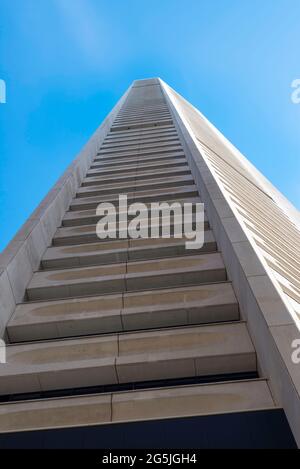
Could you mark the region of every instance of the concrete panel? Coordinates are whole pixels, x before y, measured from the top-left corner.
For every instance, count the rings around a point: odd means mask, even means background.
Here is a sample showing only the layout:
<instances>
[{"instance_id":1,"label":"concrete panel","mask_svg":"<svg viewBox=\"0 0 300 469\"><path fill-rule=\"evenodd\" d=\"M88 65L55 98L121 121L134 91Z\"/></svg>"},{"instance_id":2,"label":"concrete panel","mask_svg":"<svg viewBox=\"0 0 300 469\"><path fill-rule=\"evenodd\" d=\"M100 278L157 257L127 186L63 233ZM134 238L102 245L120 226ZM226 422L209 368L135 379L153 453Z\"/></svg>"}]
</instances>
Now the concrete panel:
<instances>
[{"instance_id":1,"label":"concrete panel","mask_svg":"<svg viewBox=\"0 0 300 469\"><path fill-rule=\"evenodd\" d=\"M128 293L121 295L112 295L45 302L24 303L17 306L16 310L7 327L10 340L14 342L36 340L88 334L95 334L162 327L180 326L184 325L239 320L239 314L238 305L230 284L226 283L189 287L133 293Z\"/></svg>"},{"instance_id":2,"label":"concrete panel","mask_svg":"<svg viewBox=\"0 0 300 469\"><path fill-rule=\"evenodd\" d=\"M148 419L167 418L178 416L199 415L204 415L242 410L252 410L262 408L269 408L274 406L268 387L265 381L247 381L239 383L223 383L208 385L178 388L176 389L166 389L147 391L143 391L132 393L125 393L113 395L112 406L112 421L144 420Z\"/></svg>"},{"instance_id":3,"label":"concrete panel","mask_svg":"<svg viewBox=\"0 0 300 469\"><path fill-rule=\"evenodd\" d=\"M224 374L239 371L247 372L256 370L255 352L245 325L241 323L234 323L209 326L190 327L102 336L77 339L62 340L33 344L11 345L7 347L7 362L0 367L0 394L13 394L43 390L62 389L158 379L191 377L212 374ZM210 362L210 369L206 367Z\"/></svg>"}]
</instances>

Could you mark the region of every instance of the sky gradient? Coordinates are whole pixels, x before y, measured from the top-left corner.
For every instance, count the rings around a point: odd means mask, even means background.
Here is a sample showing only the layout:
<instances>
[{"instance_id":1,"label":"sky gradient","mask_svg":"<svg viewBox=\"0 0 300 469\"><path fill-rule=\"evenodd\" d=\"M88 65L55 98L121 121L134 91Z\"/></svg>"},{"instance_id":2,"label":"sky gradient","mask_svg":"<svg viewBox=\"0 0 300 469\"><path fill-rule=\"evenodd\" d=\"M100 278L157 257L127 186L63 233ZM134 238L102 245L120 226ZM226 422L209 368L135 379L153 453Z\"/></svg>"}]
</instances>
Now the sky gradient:
<instances>
[{"instance_id":1,"label":"sky gradient","mask_svg":"<svg viewBox=\"0 0 300 469\"><path fill-rule=\"evenodd\" d=\"M291 83L300 76L299 48L300 40L300 0L184 0L154 0L150 2L130 0L0 0L0 78L6 81L7 103L0 105L0 251L7 244L75 156L130 84L135 79L159 76L194 105L299 209L300 204L300 104L293 104Z\"/></svg>"}]
</instances>

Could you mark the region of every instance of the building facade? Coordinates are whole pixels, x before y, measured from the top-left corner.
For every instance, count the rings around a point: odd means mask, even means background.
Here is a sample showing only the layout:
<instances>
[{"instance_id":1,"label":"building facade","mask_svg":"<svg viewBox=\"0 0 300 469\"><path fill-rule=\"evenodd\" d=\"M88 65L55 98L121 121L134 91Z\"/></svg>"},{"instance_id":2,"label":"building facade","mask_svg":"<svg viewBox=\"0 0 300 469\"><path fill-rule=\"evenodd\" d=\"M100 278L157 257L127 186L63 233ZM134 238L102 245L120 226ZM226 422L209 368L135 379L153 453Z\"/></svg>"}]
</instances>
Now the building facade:
<instances>
[{"instance_id":1,"label":"building facade","mask_svg":"<svg viewBox=\"0 0 300 469\"><path fill-rule=\"evenodd\" d=\"M145 448L294 447L300 443L300 366L297 359L297 343L299 339L300 259L299 213L200 113L159 78L135 81L130 87L61 178L1 255L0 300L0 326L6 345L6 362L0 365L0 447L54 447ZM152 202L204 203L204 244L199 250L186 249L185 238L132 238L124 236L99 240L96 229L100 216L97 210L99 203L117 204L120 193L126 195L129 203L145 203L147 208ZM171 217L173 230L177 221Z\"/></svg>"}]
</instances>

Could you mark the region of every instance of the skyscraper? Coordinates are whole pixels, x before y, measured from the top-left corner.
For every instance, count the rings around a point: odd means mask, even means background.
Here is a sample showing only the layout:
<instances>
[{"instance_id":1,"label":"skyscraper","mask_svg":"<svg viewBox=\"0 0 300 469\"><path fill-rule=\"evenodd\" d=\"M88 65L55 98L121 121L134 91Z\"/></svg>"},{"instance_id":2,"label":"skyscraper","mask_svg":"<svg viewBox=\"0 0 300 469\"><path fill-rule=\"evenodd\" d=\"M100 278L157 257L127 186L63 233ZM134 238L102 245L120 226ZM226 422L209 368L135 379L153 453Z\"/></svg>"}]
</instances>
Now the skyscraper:
<instances>
[{"instance_id":1,"label":"skyscraper","mask_svg":"<svg viewBox=\"0 0 300 469\"><path fill-rule=\"evenodd\" d=\"M161 80L156 78L135 81L1 256L0 303L2 335L6 342L6 363L0 364L0 447L30 444L34 447L199 447L293 447L300 442L300 376L297 349L299 339L300 257L299 213L193 106ZM120 238L100 240L95 230L100 215L96 211L99 202L117 204L119 194L127 194L128 203L175 202L204 203L204 245L200 250L186 249L184 239L162 237L143 239Z\"/></svg>"}]
</instances>

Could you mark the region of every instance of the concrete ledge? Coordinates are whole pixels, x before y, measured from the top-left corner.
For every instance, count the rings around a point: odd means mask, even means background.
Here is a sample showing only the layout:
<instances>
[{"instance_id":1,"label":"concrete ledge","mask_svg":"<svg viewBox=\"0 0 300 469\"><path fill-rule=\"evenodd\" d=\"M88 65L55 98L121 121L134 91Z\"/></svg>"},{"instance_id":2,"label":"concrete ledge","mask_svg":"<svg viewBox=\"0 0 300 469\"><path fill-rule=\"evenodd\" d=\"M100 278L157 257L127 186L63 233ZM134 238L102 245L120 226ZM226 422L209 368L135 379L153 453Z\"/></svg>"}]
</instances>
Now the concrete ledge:
<instances>
[{"instance_id":1,"label":"concrete ledge","mask_svg":"<svg viewBox=\"0 0 300 469\"><path fill-rule=\"evenodd\" d=\"M182 285L215 282L226 280L226 272L220 253L204 253L193 256L187 256L172 258L126 262L117 264L45 271L36 272L27 288L27 295L29 300L43 300L64 298L126 291L144 290L154 288L177 286Z\"/></svg>"},{"instance_id":2,"label":"concrete ledge","mask_svg":"<svg viewBox=\"0 0 300 469\"><path fill-rule=\"evenodd\" d=\"M74 397L4 404L0 404L0 433L18 431L81 426L110 423L173 418L171 417L220 414L228 412L246 411L275 408L266 380L252 380L246 381L190 386L142 391L136 391L120 393Z\"/></svg>"},{"instance_id":3,"label":"concrete ledge","mask_svg":"<svg viewBox=\"0 0 300 469\"><path fill-rule=\"evenodd\" d=\"M142 122L140 122L133 124L114 125L111 127L111 131L114 132L122 130L139 129L144 129L150 127L150 128L163 126L172 124L172 120L168 118L157 120Z\"/></svg>"},{"instance_id":4,"label":"concrete ledge","mask_svg":"<svg viewBox=\"0 0 300 469\"><path fill-rule=\"evenodd\" d=\"M125 240L114 240L103 242L82 244L73 246L55 247L48 248L42 259L41 265L42 269L51 269L99 265L130 261L189 255L193 255L204 252L211 252L216 251L216 244L212 232L207 230L204 234L204 243L202 248L196 251L192 250L186 250L185 243L188 238L177 239L173 237L169 238L147 239L140 239L133 240L129 239Z\"/></svg>"},{"instance_id":5,"label":"concrete ledge","mask_svg":"<svg viewBox=\"0 0 300 469\"><path fill-rule=\"evenodd\" d=\"M94 215L89 215L91 216L84 217L83 221L87 221L87 224L83 223L78 223L78 220L82 221L82 219L74 218L69 218L64 222L64 226L59 228L58 229L53 239L53 246L63 246L77 244L97 243L99 240L95 228L95 224L98 220L98 217ZM210 228L208 222L205 212L204 214L204 229L206 230ZM158 225L161 226L165 223L169 223L166 217L162 217ZM176 223L174 225L174 217L171 216L170 221L170 229L172 230ZM112 239L106 238L101 241L104 242L110 242ZM132 219L129 216L128 219ZM154 223L152 226L156 226ZM196 201L200 202L199 199ZM195 228L193 225L193 229Z\"/></svg>"},{"instance_id":6,"label":"concrete ledge","mask_svg":"<svg viewBox=\"0 0 300 469\"><path fill-rule=\"evenodd\" d=\"M125 155L121 157L119 155L111 158L99 158L95 159L93 164L91 165L91 169L103 169L105 170L119 166L120 170L126 169L127 165L138 165L141 163L148 163L153 162L154 165L156 161L158 163L160 161L165 162L172 161L176 158L180 158L184 157L184 153L182 151L178 152L167 151L167 152L156 153L150 154L150 153L145 155L132 153Z\"/></svg>"},{"instance_id":7,"label":"concrete ledge","mask_svg":"<svg viewBox=\"0 0 300 469\"><path fill-rule=\"evenodd\" d=\"M122 169L122 173L127 173L135 171L138 172L148 170L156 170L160 168L171 168L183 166L186 166L187 163L185 157L175 157L162 162L161 163L157 162L153 163L154 162L139 162L132 164L124 165ZM113 166L108 168L91 169L87 171L86 176L89 177L98 176L115 175L119 175L119 170L117 166Z\"/></svg>"},{"instance_id":8,"label":"concrete ledge","mask_svg":"<svg viewBox=\"0 0 300 469\"><path fill-rule=\"evenodd\" d=\"M161 137L162 136L168 136L174 134L177 136L176 131L174 125L168 126L162 126L158 128L150 128L143 130L139 129L137 130L133 130L114 132L113 133L109 132L105 138L105 142L112 142L121 141L125 139L127 141L131 139L141 138L145 139L146 138L152 138L155 136Z\"/></svg>"},{"instance_id":9,"label":"concrete ledge","mask_svg":"<svg viewBox=\"0 0 300 469\"><path fill-rule=\"evenodd\" d=\"M172 187L175 189L179 186L189 185L194 183L193 179L191 175L172 175L170 176L160 177L140 182L136 180L128 183L118 183L102 184L99 188L99 185L81 187L77 192L77 197L83 197L101 195L106 194L108 195L116 193L117 194L127 194L128 192L145 190L149 188L156 189L166 187Z\"/></svg>"},{"instance_id":10,"label":"concrete ledge","mask_svg":"<svg viewBox=\"0 0 300 469\"><path fill-rule=\"evenodd\" d=\"M100 218L100 216L96 214L96 209L87 209L83 210L68 210L62 220L62 227L67 227L83 225L89 225L94 224L94 233L95 231L95 225ZM201 203L201 199L199 197L197 191L197 197L191 197L187 196L180 198L174 198L174 199L166 197L161 200L161 202L165 202L172 203L178 202L182 203L183 202L196 204L194 203ZM148 209L151 202L144 202ZM117 215L125 211L123 210L119 211L121 212L117 212Z\"/></svg>"},{"instance_id":11,"label":"concrete ledge","mask_svg":"<svg viewBox=\"0 0 300 469\"><path fill-rule=\"evenodd\" d=\"M174 199L190 197L198 197L198 192L197 187L193 184L189 184L185 186L178 186L175 193L174 187L158 188L153 190L149 189L145 191L135 191L127 193L127 197L128 203L137 202L141 202L145 203L149 202L159 202L166 199L172 200ZM96 209L101 202L110 202L118 206L119 198L119 194L111 194L109 195L102 195L74 198L70 205L70 210L72 211Z\"/></svg>"},{"instance_id":12,"label":"concrete ledge","mask_svg":"<svg viewBox=\"0 0 300 469\"><path fill-rule=\"evenodd\" d=\"M105 139L102 145L102 149L115 149L119 148L119 149L136 147L137 146L142 148L152 143L157 144L155 145L162 144L166 144L169 142L173 144L176 142L180 143L177 135L175 129L174 133L169 135L157 135L145 137L144 138L139 136L126 139L123 139L112 141Z\"/></svg>"},{"instance_id":13,"label":"concrete ledge","mask_svg":"<svg viewBox=\"0 0 300 469\"><path fill-rule=\"evenodd\" d=\"M68 339L38 343L16 344L7 346L7 362L0 367L0 394L4 395L42 391L94 386L108 384L127 383L154 380L251 372L256 372L256 358L255 351L244 323L235 322L210 325L196 326L140 332L133 332L76 339Z\"/></svg>"},{"instance_id":14,"label":"concrete ledge","mask_svg":"<svg viewBox=\"0 0 300 469\"><path fill-rule=\"evenodd\" d=\"M82 187L87 187L97 185L102 185L104 186L110 184L115 184L119 183L123 184L128 182L132 183L135 181L147 181L148 179L153 180L161 177L162 173L160 169L156 170L149 169L138 173L138 176L135 171L130 172L125 175L104 176L86 177L82 182ZM177 168L175 167L168 171L169 176L174 176L190 175L190 171L187 163L186 166Z\"/></svg>"},{"instance_id":15,"label":"concrete ledge","mask_svg":"<svg viewBox=\"0 0 300 469\"><path fill-rule=\"evenodd\" d=\"M12 342L18 342L96 334L155 328L230 321L239 320L239 308L230 283L219 283L207 285L130 293L64 300L24 303L18 305L7 327L9 338Z\"/></svg>"},{"instance_id":16,"label":"concrete ledge","mask_svg":"<svg viewBox=\"0 0 300 469\"><path fill-rule=\"evenodd\" d=\"M150 162L154 162L174 160L174 158L181 158L185 155L182 151L178 152L170 152L165 153L144 155L138 154L132 154L121 157L117 156L110 158L98 158L94 160L94 164L92 164L91 169L98 168L106 169L111 168L118 166L122 170L124 165L125 169L127 164L133 165L141 163Z\"/></svg>"},{"instance_id":17,"label":"concrete ledge","mask_svg":"<svg viewBox=\"0 0 300 469\"><path fill-rule=\"evenodd\" d=\"M106 146L102 149L98 151L99 159L106 158L104 157L111 158L109 157L115 158L118 154L122 159L122 156L126 156L127 153L132 154L139 154L144 155L157 153L162 154L167 152L178 151L182 148L178 138L173 141L160 142L154 143L155 142L145 143L139 143L135 145L126 145L123 147L119 147L115 148L112 146Z\"/></svg>"}]
</instances>

